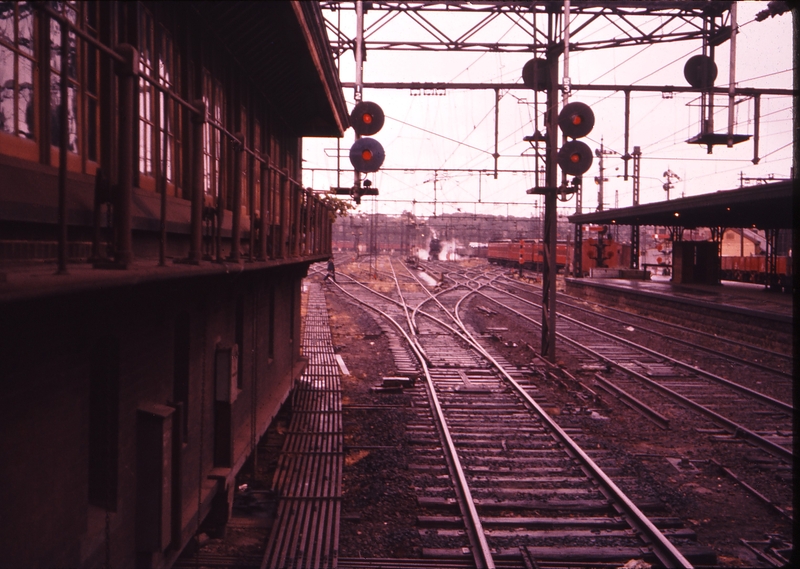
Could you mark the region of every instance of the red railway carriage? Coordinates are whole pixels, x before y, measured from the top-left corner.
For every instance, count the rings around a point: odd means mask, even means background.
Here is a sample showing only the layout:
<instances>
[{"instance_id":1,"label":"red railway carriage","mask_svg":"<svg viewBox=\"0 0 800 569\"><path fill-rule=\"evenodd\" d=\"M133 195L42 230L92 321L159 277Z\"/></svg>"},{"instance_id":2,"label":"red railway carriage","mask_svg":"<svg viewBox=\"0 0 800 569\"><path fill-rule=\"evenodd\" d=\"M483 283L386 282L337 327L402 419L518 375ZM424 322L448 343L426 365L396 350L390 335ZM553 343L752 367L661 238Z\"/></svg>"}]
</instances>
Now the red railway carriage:
<instances>
[{"instance_id":1,"label":"red railway carriage","mask_svg":"<svg viewBox=\"0 0 800 569\"><path fill-rule=\"evenodd\" d=\"M490 241L488 245L488 259L491 263L517 267L522 264L523 268L541 271L544 263L544 246L541 240L530 239L516 240L505 239L505 240ZM605 239L589 238L582 241L582 269L584 274L588 274L591 268L606 267L628 267L630 262L630 252L629 247L606 237ZM556 251L556 265L559 270L571 263L573 256L573 248L571 243L558 243Z\"/></svg>"},{"instance_id":2,"label":"red railway carriage","mask_svg":"<svg viewBox=\"0 0 800 569\"><path fill-rule=\"evenodd\" d=\"M489 241L487 257L490 263L512 266L522 266L528 269L541 270L544 263L544 243L540 240L534 239L506 240ZM565 243L558 243L556 249L556 264L558 268L563 268L571 258L572 247Z\"/></svg>"}]
</instances>

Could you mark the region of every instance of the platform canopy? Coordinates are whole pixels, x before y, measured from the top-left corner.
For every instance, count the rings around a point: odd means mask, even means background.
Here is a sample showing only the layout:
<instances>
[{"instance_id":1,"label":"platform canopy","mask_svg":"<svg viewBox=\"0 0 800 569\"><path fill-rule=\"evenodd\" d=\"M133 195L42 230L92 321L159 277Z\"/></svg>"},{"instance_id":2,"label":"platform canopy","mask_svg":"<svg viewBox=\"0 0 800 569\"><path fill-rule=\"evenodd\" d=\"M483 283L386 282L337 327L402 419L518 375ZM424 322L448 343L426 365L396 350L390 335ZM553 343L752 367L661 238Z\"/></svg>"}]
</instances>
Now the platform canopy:
<instances>
[{"instance_id":1,"label":"platform canopy","mask_svg":"<svg viewBox=\"0 0 800 569\"><path fill-rule=\"evenodd\" d=\"M677 226L689 229L701 227L749 228L766 229L789 229L793 227L793 181L777 182L648 204L578 215L568 216L569 222L576 224L597 224Z\"/></svg>"}]
</instances>

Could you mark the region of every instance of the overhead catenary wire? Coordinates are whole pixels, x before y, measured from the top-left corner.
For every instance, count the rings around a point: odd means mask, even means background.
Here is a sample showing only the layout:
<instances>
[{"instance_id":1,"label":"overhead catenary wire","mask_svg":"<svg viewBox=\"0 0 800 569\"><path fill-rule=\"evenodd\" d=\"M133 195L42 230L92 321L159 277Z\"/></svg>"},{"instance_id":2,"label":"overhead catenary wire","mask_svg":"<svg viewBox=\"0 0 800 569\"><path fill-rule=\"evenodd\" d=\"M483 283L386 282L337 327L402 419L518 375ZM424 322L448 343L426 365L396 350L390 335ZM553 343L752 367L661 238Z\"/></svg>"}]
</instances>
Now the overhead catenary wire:
<instances>
[{"instance_id":1,"label":"overhead catenary wire","mask_svg":"<svg viewBox=\"0 0 800 569\"><path fill-rule=\"evenodd\" d=\"M457 99L455 112L449 112L447 105L453 102L444 98L432 101L417 100L420 104L415 107L428 115L423 116L408 114L395 124L403 132L391 143L398 146L391 150L390 160L412 164L408 174L394 173L387 177L383 191L409 193L429 191L430 185L423 186L411 176L418 165L434 168L436 163L444 170L449 166L463 165L480 171L490 167L487 157L493 154L487 128L492 111L482 107L483 98L473 98L468 101ZM746 164L748 160L737 158L748 144L737 146L735 150L715 152L719 156L707 157L693 156L705 150L702 146L688 145L685 141L697 133L691 131L697 123L688 111L678 106L687 99L681 99L678 92L673 93L674 99L640 104L645 99L652 100L664 94L658 92L637 94L632 107L631 122L634 128L630 141L645 150L648 167L659 168L656 163L661 160L682 161L688 165L697 164L694 170L697 175L706 170L700 167L703 162L728 162L732 164ZM617 57L618 64L606 56L604 64L581 70L579 59L590 61L594 50L581 50L580 46L574 51L575 73L597 70L598 75L588 80L591 85L612 74L627 78L618 90L623 90L626 84L646 85L650 76L656 76L658 82L679 72L683 65L677 62L696 51L700 38L695 34L695 40L677 43L659 41L658 37L654 38L656 43L646 46L630 43L619 49L623 58ZM509 113L509 105L515 103L515 90L504 94L500 109L501 115L499 143L496 152L500 154L501 168L533 170L532 151L522 153L530 147L520 139L531 127L533 115L526 117L521 109ZM459 61L465 61L462 67L449 67L445 64L451 60L445 52L439 51L435 55L444 65L444 76L455 79L467 76L477 84L487 77L499 77L509 80L509 68L501 65L521 54L504 54L486 59L486 53L496 53L488 50L469 56L463 52ZM518 192L524 182L522 176L504 175L502 181L489 183L482 176L483 196L501 197L509 191ZM653 18L643 18L636 22L637 33L660 35L664 29L671 30L687 23L683 20L670 20L659 15ZM624 37L617 33L597 31L617 25L624 35L628 21L618 21L613 15L582 29L583 36L574 38L580 42L587 37L609 36ZM605 97L585 102L595 106L595 112L605 113L605 119L620 124L617 108L621 108L621 96L616 91ZM752 73L752 67L743 69L750 77L746 79L737 78L737 87L747 82L758 82L761 77L776 77L777 86L785 83L787 69L774 70L784 63L782 59L779 64L757 69L760 73ZM458 190L459 195L478 193L477 180L472 172L472 182L461 182L459 189L451 182L439 189L444 200ZM780 17L759 26L752 26L753 19L738 26L740 30L747 25L745 36L756 39L756 32L762 35L762 29L779 25ZM515 14L508 14L513 21L510 27L502 24L495 27L495 31L505 32L521 24L531 26L531 17L526 17L524 22ZM774 131L781 129L768 128L766 133L762 130L760 138L771 137L769 146L780 146L783 134ZM613 149L620 144L621 136L605 129L606 146ZM738 107L739 125L752 124L752 113L744 113L746 104ZM786 148L774 150L767 148L773 161L789 155ZM771 113L759 113L762 118L772 113L778 118L782 112L762 105L762 111L770 109ZM445 120L458 121L457 134L453 134ZM425 63L424 70L434 70L432 58ZM451 36L447 23L441 32ZM666 79L664 87L668 93L670 79ZM383 66L382 70L391 72L394 68ZM536 107L537 118L543 105ZM592 99L590 90L583 97ZM719 59L724 66L724 51ZM528 116L535 111L527 106ZM677 56L679 51L688 51L685 55ZM610 104L598 110L608 99ZM768 124L770 120L762 120L761 125ZM404 67L410 70L414 68L414 64ZM748 50L743 43L739 49ZM608 63L613 63L612 69L607 68ZM660 69L650 73L657 65ZM427 133L419 137L414 133ZM617 55L618 51L615 47L612 52ZM762 95L762 103L768 95ZM668 120L658 121L666 116ZM709 185L706 191L713 191ZM725 109L715 108L724 113Z\"/></svg>"}]
</instances>

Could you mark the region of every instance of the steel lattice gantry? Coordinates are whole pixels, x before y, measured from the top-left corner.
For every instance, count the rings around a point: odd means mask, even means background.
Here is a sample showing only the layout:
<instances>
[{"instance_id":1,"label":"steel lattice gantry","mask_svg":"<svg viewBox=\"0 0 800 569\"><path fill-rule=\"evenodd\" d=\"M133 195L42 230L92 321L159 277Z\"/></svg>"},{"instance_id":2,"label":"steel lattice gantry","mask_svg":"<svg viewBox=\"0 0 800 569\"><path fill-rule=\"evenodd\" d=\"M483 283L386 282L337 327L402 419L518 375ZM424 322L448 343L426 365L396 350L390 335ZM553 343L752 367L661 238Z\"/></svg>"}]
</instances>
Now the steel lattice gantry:
<instances>
[{"instance_id":1,"label":"steel lattice gantry","mask_svg":"<svg viewBox=\"0 0 800 569\"><path fill-rule=\"evenodd\" d=\"M571 52L701 39L704 53L731 38L735 22L735 12L731 12L732 2L691 1L665 1L635 2L601 1L527 2L478 0L470 2L341 2L335 1L321 2L335 58L352 49L357 60L356 99L360 98L362 83L358 70L365 54L374 50L509 52L528 53L543 60L543 70L548 79L539 88L546 91L545 183L535 191L544 194L545 210L542 322L542 355L555 362L556 229L557 221L556 193L568 184L564 175L559 186L555 155L558 149L556 110L563 95L565 104L570 91L567 54ZM354 10L357 15L356 38L349 36L342 29L342 11ZM508 32L498 35L495 21L505 19L513 23ZM563 54L565 64L563 84L559 82L558 61ZM368 23L364 13L371 13ZM626 156L627 152L627 124L626 120Z\"/></svg>"},{"instance_id":2,"label":"steel lattice gantry","mask_svg":"<svg viewBox=\"0 0 800 569\"><path fill-rule=\"evenodd\" d=\"M548 85L536 88L547 92L540 102L545 110L546 140L540 141L544 145L545 179L543 187L532 188L528 193L543 193L545 200L545 260L543 277L542 354L555 361L555 261L556 193L569 186L565 176L558 177L555 156L558 146L555 108L566 103L571 92L583 89L621 91L625 94L625 177L628 173L629 114L630 92L638 90L697 91L701 101L701 132L687 142L708 146L709 155L714 145L725 144L729 147L750 137L733 133L733 113L736 96L752 96L756 102L754 149L754 163L758 163L758 102L763 89L752 89L750 94L737 87L732 65L727 89L690 81L691 87L615 85L572 85L568 70L569 53L694 40L702 45L702 56L713 62L715 49L729 41L733 61L737 28L736 3L728 1L646 1L574 0L538 2L475 0L470 2L448 1L360 1L354 2L320 1L335 59L352 49L358 63L369 51L472 52L526 53L541 61ZM716 133L714 127L714 97L716 93L728 95L727 133ZM357 94L363 88L414 89L427 88L424 84L366 83L356 78ZM462 85L436 83L436 88L486 89L525 88L522 84L500 85L494 83ZM788 3L771 2L756 17L757 21L789 11ZM360 13L358 33L349 32L350 12ZM495 177L497 173L497 131L495 137ZM564 58L563 78L559 76L559 61ZM793 95L783 90L776 95Z\"/></svg>"},{"instance_id":3,"label":"steel lattice gantry","mask_svg":"<svg viewBox=\"0 0 800 569\"><path fill-rule=\"evenodd\" d=\"M377 1L364 3L366 11L380 14L364 27L364 49L370 50L442 51L546 52L550 43L544 22L548 16L562 16L563 2L534 2L479 0L469 2L447 1L428 1L406 2ZM709 43L718 45L730 37L729 1L593 1L571 0L569 51L580 51L681 41L706 39ZM335 57L355 48L356 39L344 33L331 16L331 12L355 11L355 2L323 1L321 7L327 16L327 24ZM498 39L486 33L492 23L506 19L515 25L514 33ZM448 13L448 29L447 33L438 22L441 13ZM597 25L609 27L608 37L597 37L596 33Z\"/></svg>"}]
</instances>

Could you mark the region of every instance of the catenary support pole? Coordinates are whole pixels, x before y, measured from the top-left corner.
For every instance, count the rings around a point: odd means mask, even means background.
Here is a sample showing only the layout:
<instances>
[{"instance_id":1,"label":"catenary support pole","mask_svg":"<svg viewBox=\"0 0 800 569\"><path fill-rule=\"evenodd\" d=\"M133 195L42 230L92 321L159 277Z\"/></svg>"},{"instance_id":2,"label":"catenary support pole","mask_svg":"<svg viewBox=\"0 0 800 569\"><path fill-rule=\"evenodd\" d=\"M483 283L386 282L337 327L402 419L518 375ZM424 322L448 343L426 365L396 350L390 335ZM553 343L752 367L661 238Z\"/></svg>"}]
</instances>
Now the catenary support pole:
<instances>
[{"instance_id":1,"label":"catenary support pole","mask_svg":"<svg viewBox=\"0 0 800 569\"><path fill-rule=\"evenodd\" d=\"M544 252L542 314L542 344L541 355L551 361L555 361L556 318L555 303L556 278L557 268L556 260L557 240L557 200L556 193L557 179L556 158L558 139L558 126L557 122L559 98L558 89L558 51L555 47L554 15L551 14L549 23L550 47L548 58L548 70L550 74L550 80L547 92L547 110L546 114L547 128L545 203Z\"/></svg>"}]
</instances>

